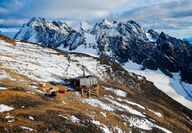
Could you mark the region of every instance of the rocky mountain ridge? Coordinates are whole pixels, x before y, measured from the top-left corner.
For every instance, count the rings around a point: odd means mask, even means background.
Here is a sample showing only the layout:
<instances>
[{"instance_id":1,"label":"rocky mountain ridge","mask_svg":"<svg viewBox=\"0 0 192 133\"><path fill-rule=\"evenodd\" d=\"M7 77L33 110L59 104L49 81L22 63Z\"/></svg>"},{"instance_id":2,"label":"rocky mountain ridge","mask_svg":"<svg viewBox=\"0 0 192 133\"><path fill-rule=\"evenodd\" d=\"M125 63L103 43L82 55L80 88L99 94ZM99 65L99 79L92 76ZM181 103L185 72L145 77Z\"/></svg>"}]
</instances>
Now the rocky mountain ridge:
<instances>
[{"instance_id":1,"label":"rocky mountain ridge","mask_svg":"<svg viewBox=\"0 0 192 133\"><path fill-rule=\"evenodd\" d=\"M32 18L28 23L24 24L20 31L15 35L15 38L31 42L40 44L44 46L53 47L51 48L56 48L62 45L62 46L66 48L67 47L70 49L68 50L73 50L84 42L84 39L82 35L78 32L74 30L68 25L65 23L58 21L48 22L43 18Z\"/></svg>"},{"instance_id":2,"label":"rocky mountain ridge","mask_svg":"<svg viewBox=\"0 0 192 133\"><path fill-rule=\"evenodd\" d=\"M150 29L147 33L134 21L120 22L116 22L118 21L111 22L104 20L100 23L95 24L93 28L89 25L85 23L80 26L85 27L78 31L74 30L67 25L60 22L47 22L41 18L33 18L29 23L24 25L22 29L16 34L15 38L17 39L29 41L37 43L51 47L56 48L72 51L81 48L80 51L90 53L85 49L88 48L94 50L97 55L102 58L113 60L123 65L130 60L138 64L143 64L143 69L147 68L150 69L155 70L159 69L167 75L172 76L170 72L180 72L183 81L187 82L192 83L192 46L191 44L175 38L173 38L163 33L158 33ZM37 26L31 23L35 23L37 22L42 23Z\"/></svg>"}]
</instances>

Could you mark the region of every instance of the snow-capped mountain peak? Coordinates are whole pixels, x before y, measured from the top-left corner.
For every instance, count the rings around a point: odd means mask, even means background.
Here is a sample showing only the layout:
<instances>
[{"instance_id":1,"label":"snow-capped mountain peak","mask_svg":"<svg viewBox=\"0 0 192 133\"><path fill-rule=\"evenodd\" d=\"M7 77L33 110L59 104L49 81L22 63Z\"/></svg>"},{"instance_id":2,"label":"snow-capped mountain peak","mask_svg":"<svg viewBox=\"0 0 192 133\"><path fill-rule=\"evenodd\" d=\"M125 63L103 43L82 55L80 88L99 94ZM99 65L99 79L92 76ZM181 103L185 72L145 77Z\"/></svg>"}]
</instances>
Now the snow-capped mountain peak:
<instances>
[{"instance_id":1,"label":"snow-capped mountain peak","mask_svg":"<svg viewBox=\"0 0 192 133\"><path fill-rule=\"evenodd\" d=\"M30 25L34 27L35 26L43 26L41 25L45 23L45 19L43 18L37 17L33 17L27 24L27 26L31 26Z\"/></svg>"},{"instance_id":2,"label":"snow-capped mountain peak","mask_svg":"<svg viewBox=\"0 0 192 133\"><path fill-rule=\"evenodd\" d=\"M50 24L52 24L59 28L59 29L62 33L67 34L72 31L74 30L67 24L67 23L59 21L54 21ZM51 28L51 27L50 26L50 28ZM58 29L57 28L57 30L58 30Z\"/></svg>"},{"instance_id":3,"label":"snow-capped mountain peak","mask_svg":"<svg viewBox=\"0 0 192 133\"><path fill-rule=\"evenodd\" d=\"M89 53L95 53L102 58L113 60L123 65L130 60L138 64L142 64L143 68L148 68L154 70L160 69L164 74L171 76L171 72L181 72L182 80L192 83L192 79L190 75L192 74L192 68L190 67L192 64L191 58L192 54L192 48L191 44L175 38L169 36L163 33L160 34L150 29L147 33L134 21L119 22L117 21L111 22L105 19L99 23L97 23L93 26L92 26L86 22L82 22L80 25L80 31L75 30L66 24L62 22L58 21L48 22L43 19L39 18L33 18L29 23L29 25L25 24L21 29L15 36L16 39L24 40L34 42L43 45L56 48L63 49L68 51L73 50L80 52ZM33 22L33 26L29 26Z\"/></svg>"},{"instance_id":4,"label":"snow-capped mountain peak","mask_svg":"<svg viewBox=\"0 0 192 133\"><path fill-rule=\"evenodd\" d=\"M30 42L37 43L42 45L56 48L59 47L67 48L71 50L74 49L80 45L84 43L84 39L82 35L78 32L74 30L68 25L65 23L58 21L48 22L50 21L45 21L45 19L41 18L33 18L26 24L24 24L20 31L16 34L14 38L21 40L26 40Z\"/></svg>"},{"instance_id":5,"label":"snow-capped mountain peak","mask_svg":"<svg viewBox=\"0 0 192 133\"><path fill-rule=\"evenodd\" d=\"M104 25L110 25L108 26L112 25L112 23L106 19L105 19L99 24Z\"/></svg>"},{"instance_id":6,"label":"snow-capped mountain peak","mask_svg":"<svg viewBox=\"0 0 192 133\"><path fill-rule=\"evenodd\" d=\"M90 23L84 21L80 23L80 30L83 32L90 32L93 27Z\"/></svg>"}]
</instances>

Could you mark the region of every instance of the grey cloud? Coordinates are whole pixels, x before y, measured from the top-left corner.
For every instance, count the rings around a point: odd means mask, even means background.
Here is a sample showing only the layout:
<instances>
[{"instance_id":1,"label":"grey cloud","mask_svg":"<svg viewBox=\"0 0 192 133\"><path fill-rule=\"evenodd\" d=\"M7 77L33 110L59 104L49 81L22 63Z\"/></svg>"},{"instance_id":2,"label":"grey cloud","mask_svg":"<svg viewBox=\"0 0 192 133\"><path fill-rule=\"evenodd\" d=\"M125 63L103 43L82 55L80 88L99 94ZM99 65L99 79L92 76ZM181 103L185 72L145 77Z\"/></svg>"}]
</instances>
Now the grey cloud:
<instances>
[{"instance_id":1,"label":"grey cloud","mask_svg":"<svg viewBox=\"0 0 192 133\"><path fill-rule=\"evenodd\" d=\"M141 3L141 0L80 0L1 0L0 7L0 25L20 25L27 20L31 19L33 17L44 17L47 19L59 19L61 20L66 19L70 20L71 19L86 20L91 19L95 19L99 20L107 17L108 19L113 20L130 20L130 19L134 20L140 24L146 29L152 28L155 29L171 29L175 30L182 29L188 29L192 28L192 0L143 0ZM136 8L133 6L139 7L141 8ZM129 10L134 7L135 9ZM129 11L124 11L127 9ZM112 11L115 10L115 12Z\"/></svg>"},{"instance_id":2,"label":"grey cloud","mask_svg":"<svg viewBox=\"0 0 192 133\"><path fill-rule=\"evenodd\" d=\"M29 20L25 19L0 19L0 26L6 27L7 26L19 26L27 22Z\"/></svg>"},{"instance_id":3,"label":"grey cloud","mask_svg":"<svg viewBox=\"0 0 192 133\"><path fill-rule=\"evenodd\" d=\"M32 8L30 10L30 8L26 10L27 12L23 15L26 16L28 15L33 16L43 16L51 18L62 18L66 17L78 19L85 19L101 17L107 17L109 14L109 10L115 9L116 7L129 1L130 0L90 0L48 0L50 1L44 0L39 0L35 2L33 1L35 0L28 0Z\"/></svg>"},{"instance_id":4,"label":"grey cloud","mask_svg":"<svg viewBox=\"0 0 192 133\"><path fill-rule=\"evenodd\" d=\"M104 18L108 16L110 12L109 11L116 8L120 5L127 3L130 0L1 0L0 5L0 18L4 21L0 21L2 25L11 25L15 23L13 22L11 23L12 20L17 20L15 24L16 25L17 25L21 22L18 20L28 19L28 20L32 18L33 17L44 17L47 19L76 19L83 20L99 18Z\"/></svg>"},{"instance_id":5,"label":"grey cloud","mask_svg":"<svg viewBox=\"0 0 192 133\"><path fill-rule=\"evenodd\" d=\"M184 11L180 12L182 11L177 11L172 14L171 17L175 18L179 18L188 17L192 16L192 9L191 9L187 11Z\"/></svg>"},{"instance_id":6,"label":"grey cloud","mask_svg":"<svg viewBox=\"0 0 192 133\"><path fill-rule=\"evenodd\" d=\"M191 28L192 16L192 1L190 0L178 0L180 1L168 2L154 5L138 8L130 11L126 11L120 14L119 15L116 19L118 18L122 20L132 19L138 22L146 28L161 29L178 29ZM112 16L109 17L112 18Z\"/></svg>"}]
</instances>

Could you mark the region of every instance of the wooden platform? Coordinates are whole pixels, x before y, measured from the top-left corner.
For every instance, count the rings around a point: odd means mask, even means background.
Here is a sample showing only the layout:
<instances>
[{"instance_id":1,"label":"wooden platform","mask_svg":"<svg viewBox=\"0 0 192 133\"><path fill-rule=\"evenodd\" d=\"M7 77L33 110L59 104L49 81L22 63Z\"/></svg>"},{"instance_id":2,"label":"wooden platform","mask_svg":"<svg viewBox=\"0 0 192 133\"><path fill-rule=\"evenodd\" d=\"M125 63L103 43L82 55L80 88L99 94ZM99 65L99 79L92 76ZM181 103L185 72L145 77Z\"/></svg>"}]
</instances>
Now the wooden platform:
<instances>
[{"instance_id":1,"label":"wooden platform","mask_svg":"<svg viewBox=\"0 0 192 133\"><path fill-rule=\"evenodd\" d=\"M81 88L81 93L82 97L87 97L85 98L89 97L87 98L96 97L100 98L101 97L100 92L100 87L98 84L97 86L93 86L89 87L83 86Z\"/></svg>"}]
</instances>

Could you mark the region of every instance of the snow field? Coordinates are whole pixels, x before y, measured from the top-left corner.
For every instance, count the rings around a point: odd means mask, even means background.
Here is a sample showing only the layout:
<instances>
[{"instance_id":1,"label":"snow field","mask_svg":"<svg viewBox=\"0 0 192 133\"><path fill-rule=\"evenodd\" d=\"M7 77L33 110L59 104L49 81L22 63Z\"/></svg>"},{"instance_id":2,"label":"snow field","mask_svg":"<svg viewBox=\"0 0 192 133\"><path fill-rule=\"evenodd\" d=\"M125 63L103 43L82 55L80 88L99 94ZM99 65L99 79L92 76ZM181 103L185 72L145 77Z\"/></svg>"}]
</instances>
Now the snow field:
<instances>
[{"instance_id":1,"label":"snow field","mask_svg":"<svg viewBox=\"0 0 192 133\"><path fill-rule=\"evenodd\" d=\"M145 130L152 130L152 126L153 127L157 128L165 132L166 133L172 133L172 132L162 127L156 125L145 119L139 119L135 117L132 117L128 119L129 123L130 123L130 127L135 127Z\"/></svg>"},{"instance_id":2,"label":"snow field","mask_svg":"<svg viewBox=\"0 0 192 133\"><path fill-rule=\"evenodd\" d=\"M127 93L121 90L110 88L105 87L105 90L109 91L116 95L116 96L125 97L126 97Z\"/></svg>"},{"instance_id":3,"label":"snow field","mask_svg":"<svg viewBox=\"0 0 192 133\"><path fill-rule=\"evenodd\" d=\"M129 122L131 124L128 126L132 127L136 127L145 130L152 130L154 127L159 129L167 133L171 133L170 131L162 127L156 125L149 121L150 120L145 119L145 115L144 115L140 112L131 108L128 106L120 103L114 100L113 100L112 96L105 96L104 99L109 101L111 103L107 104L106 104L99 100L95 99L83 99L82 101L91 105L92 106L101 108L107 111L109 111L113 112L116 110L123 111L128 112L135 115L135 117L129 117L123 114L123 112L122 113L121 118L124 120ZM92 122L93 123L97 125L106 132L109 133L113 132L103 124L98 121L94 120L94 116ZM162 119L163 115L161 113L153 111L154 110L147 109L152 112L159 117L161 117ZM134 105L139 107L143 109L145 109L144 107L138 104L131 102L131 105ZM119 132L117 133L121 133L123 131L118 127L113 127ZM126 101L128 100L118 98L119 101ZM106 117L106 113L101 112L101 114L105 117ZM130 101L126 102L129 103L129 102Z\"/></svg>"},{"instance_id":4,"label":"snow field","mask_svg":"<svg viewBox=\"0 0 192 133\"><path fill-rule=\"evenodd\" d=\"M179 80L182 78L180 77L179 73L171 73L173 74L173 78L171 78L162 73L160 70L155 71L147 69L145 70L141 70L141 65L136 64L131 61L130 61L123 66L127 71L134 73L138 75L144 76L147 80L153 82L156 87L165 93L169 96L183 105L189 108L190 109L192 109L192 85L190 84L185 83Z\"/></svg>"},{"instance_id":5,"label":"snow field","mask_svg":"<svg viewBox=\"0 0 192 133\"><path fill-rule=\"evenodd\" d=\"M132 127L136 127L145 130L152 130L152 128L157 128L167 133L171 133L170 131L162 127L158 126L145 118L146 116L140 112L130 107L125 104L120 103L120 102L124 102L128 104L136 106L144 110L145 110L145 106L144 108L142 105L129 101L123 98L127 95L125 95L124 94L126 92L122 91L120 94L123 94L123 95L119 95L118 93L115 93L120 91L113 88L104 87L106 90L118 95L117 96L117 98L114 98L114 97L110 95L108 96L104 96L103 99L101 100L93 99L82 99L83 102L86 103L90 104L92 106L101 108L104 110L112 112L117 111L115 110L122 111L122 115L120 116L123 120L128 121L130 125L128 126ZM92 123L93 123L100 126L100 128L104 130L106 132L111 133L112 131L108 128L103 125L105 124L103 124L98 121L94 120L94 116L93 119ZM156 115L161 118L163 118L163 116L161 113L148 109L150 111ZM123 113L126 112L127 112L131 114L136 115L134 116L129 117ZM119 133L123 132L122 131L118 126L116 129L118 132ZM105 117L106 117L106 113L101 112L101 114ZM103 100L107 100L108 104L102 102L102 101ZM152 121L154 121L153 118ZM115 130L115 127L114 128Z\"/></svg>"},{"instance_id":6,"label":"snow field","mask_svg":"<svg viewBox=\"0 0 192 133\"><path fill-rule=\"evenodd\" d=\"M99 77L106 77L105 70L105 66L100 65L97 61L97 60L91 57L78 57L74 55L68 55L68 57L64 55L57 55L58 53L57 51L47 48L43 48L43 50L40 46L28 43L17 42L17 46L10 46L10 44L0 40L1 45L0 50L1 54L7 55L7 59L3 58L6 56L0 56L0 63L3 63L2 67L5 68L11 69L15 72L26 76L30 79L38 81L46 81L44 82L53 81L60 81L60 79L56 77L60 76L68 78L76 77L82 75L83 71L82 70L82 66L86 66L86 74L92 74ZM7 78L9 75L3 71L1 71L0 74L0 78ZM15 58L8 58L8 56L11 56ZM11 62L13 63L8 63Z\"/></svg>"}]
</instances>

